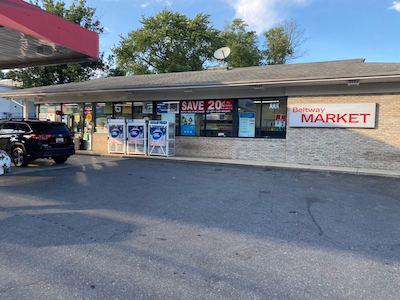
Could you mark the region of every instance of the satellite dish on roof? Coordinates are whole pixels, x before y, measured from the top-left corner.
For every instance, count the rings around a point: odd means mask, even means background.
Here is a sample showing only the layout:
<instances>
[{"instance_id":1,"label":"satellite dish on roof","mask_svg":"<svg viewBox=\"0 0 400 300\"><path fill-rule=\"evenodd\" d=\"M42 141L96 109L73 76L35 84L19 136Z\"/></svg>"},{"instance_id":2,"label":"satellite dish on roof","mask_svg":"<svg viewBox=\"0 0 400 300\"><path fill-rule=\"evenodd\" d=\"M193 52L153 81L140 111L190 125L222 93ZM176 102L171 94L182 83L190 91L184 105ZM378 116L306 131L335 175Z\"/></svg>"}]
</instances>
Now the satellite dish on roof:
<instances>
[{"instance_id":1,"label":"satellite dish on roof","mask_svg":"<svg viewBox=\"0 0 400 300\"><path fill-rule=\"evenodd\" d=\"M230 55L231 51L232 50L228 47L222 47L214 52L214 58L218 60L224 60Z\"/></svg>"}]
</instances>

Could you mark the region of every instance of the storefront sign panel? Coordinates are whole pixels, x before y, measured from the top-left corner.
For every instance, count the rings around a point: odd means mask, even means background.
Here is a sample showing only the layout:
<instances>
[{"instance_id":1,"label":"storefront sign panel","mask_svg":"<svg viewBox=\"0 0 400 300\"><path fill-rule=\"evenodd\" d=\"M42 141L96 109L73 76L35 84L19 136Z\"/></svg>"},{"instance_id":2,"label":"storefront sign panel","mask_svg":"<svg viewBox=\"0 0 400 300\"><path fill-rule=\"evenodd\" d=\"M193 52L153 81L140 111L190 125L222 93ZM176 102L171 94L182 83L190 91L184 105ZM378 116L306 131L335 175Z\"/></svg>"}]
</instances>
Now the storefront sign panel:
<instances>
[{"instance_id":1,"label":"storefront sign panel","mask_svg":"<svg viewBox=\"0 0 400 300\"><path fill-rule=\"evenodd\" d=\"M341 103L337 104L288 104L289 124L290 127L301 127L305 128L309 127L324 128L376 128L376 103L360 103L346 104Z\"/></svg>"},{"instance_id":2,"label":"storefront sign panel","mask_svg":"<svg viewBox=\"0 0 400 300\"><path fill-rule=\"evenodd\" d=\"M181 112L186 113L193 113L214 112L228 112L232 110L233 110L233 100L229 99L224 99L226 100L204 100L182 101L181 104Z\"/></svg>"}]
</instances>

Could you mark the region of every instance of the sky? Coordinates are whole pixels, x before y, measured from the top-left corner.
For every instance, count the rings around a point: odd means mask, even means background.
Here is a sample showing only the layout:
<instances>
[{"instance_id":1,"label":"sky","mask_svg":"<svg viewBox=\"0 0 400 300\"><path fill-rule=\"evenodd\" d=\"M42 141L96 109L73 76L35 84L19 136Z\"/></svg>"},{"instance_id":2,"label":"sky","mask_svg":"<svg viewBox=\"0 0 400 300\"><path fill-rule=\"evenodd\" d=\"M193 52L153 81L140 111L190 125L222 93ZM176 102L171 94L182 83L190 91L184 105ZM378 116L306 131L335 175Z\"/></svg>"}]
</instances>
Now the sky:
<instances>
[{"instance_id":1,"label":"sky","mask_svg":"<svg viewBox=\"0 0 400 300\"><path fill-rule=\"evenodd\" d=\"M286 20L294 20L304 32L306 40L301 49L302 56L291 62L299 62L322 61L342 59L363 58L370 62L400 62L400 1L386 0L87 0L88 4L97 9L97 16L101 21L106 30L100 37L101 51L110 54L110 49L118 44L121 36L126 36L127 33L140 27L140 20L142 16L151 16L165 8L183 13L192 17L198 13L208 13L213 23L216 28L222 29L236 17L244 19L260 36L260 43L263 43L262 32Z\"/></svg>"}]
</instances>

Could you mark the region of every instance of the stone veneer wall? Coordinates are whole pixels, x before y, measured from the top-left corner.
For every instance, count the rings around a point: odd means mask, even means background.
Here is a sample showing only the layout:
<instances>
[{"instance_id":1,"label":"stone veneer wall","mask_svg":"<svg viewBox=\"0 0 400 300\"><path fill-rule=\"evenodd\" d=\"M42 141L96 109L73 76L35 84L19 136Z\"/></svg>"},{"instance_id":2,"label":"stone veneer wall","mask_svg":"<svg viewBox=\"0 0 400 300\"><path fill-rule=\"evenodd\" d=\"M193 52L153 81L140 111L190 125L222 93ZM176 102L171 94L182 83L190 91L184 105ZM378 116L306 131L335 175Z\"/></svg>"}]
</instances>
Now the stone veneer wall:
<instances>
[{"instance_id":1,"label":"stone veneer wall","mask_svg":"<svg viewBox=\"0 0 400 300\"><path fill-rule=\"evenodd\" d=\"M177 137L176 156L185 156L265 161L327 166L359 167L385 169L400 169L400 95L364 95L362 96L329 96L307 97L293 97L288 99L288 103L377 103L377 127L373 129L333 129L311 128L288 128L286 140L270 139L209 138L201 137ZM93 138L93 152L107 153L107 134L95 134Z\"/></svg>"}]
</instances>

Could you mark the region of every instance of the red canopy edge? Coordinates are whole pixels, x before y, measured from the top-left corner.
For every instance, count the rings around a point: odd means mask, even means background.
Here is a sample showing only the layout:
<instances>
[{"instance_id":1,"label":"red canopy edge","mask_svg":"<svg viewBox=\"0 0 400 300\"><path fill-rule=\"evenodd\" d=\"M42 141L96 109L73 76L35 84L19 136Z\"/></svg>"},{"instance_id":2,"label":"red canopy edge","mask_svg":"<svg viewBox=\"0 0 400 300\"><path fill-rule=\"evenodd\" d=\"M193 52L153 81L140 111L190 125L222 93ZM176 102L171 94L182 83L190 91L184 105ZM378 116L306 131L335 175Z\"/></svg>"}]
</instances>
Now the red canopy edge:
<instances>
[{"instance_id":1,"label":"red canopy edge","mask_svg":"<svg viewBox=\"0 0 400 300\"><path fill-rule=\"evenodd\" d=\"M97 33L84 28L74 23L49 13L36 6L21 0L0 0L0 25L37 38L69 49L86 55L94 59L99 58L99 37Z\"/></svg>"}]
</instances>

